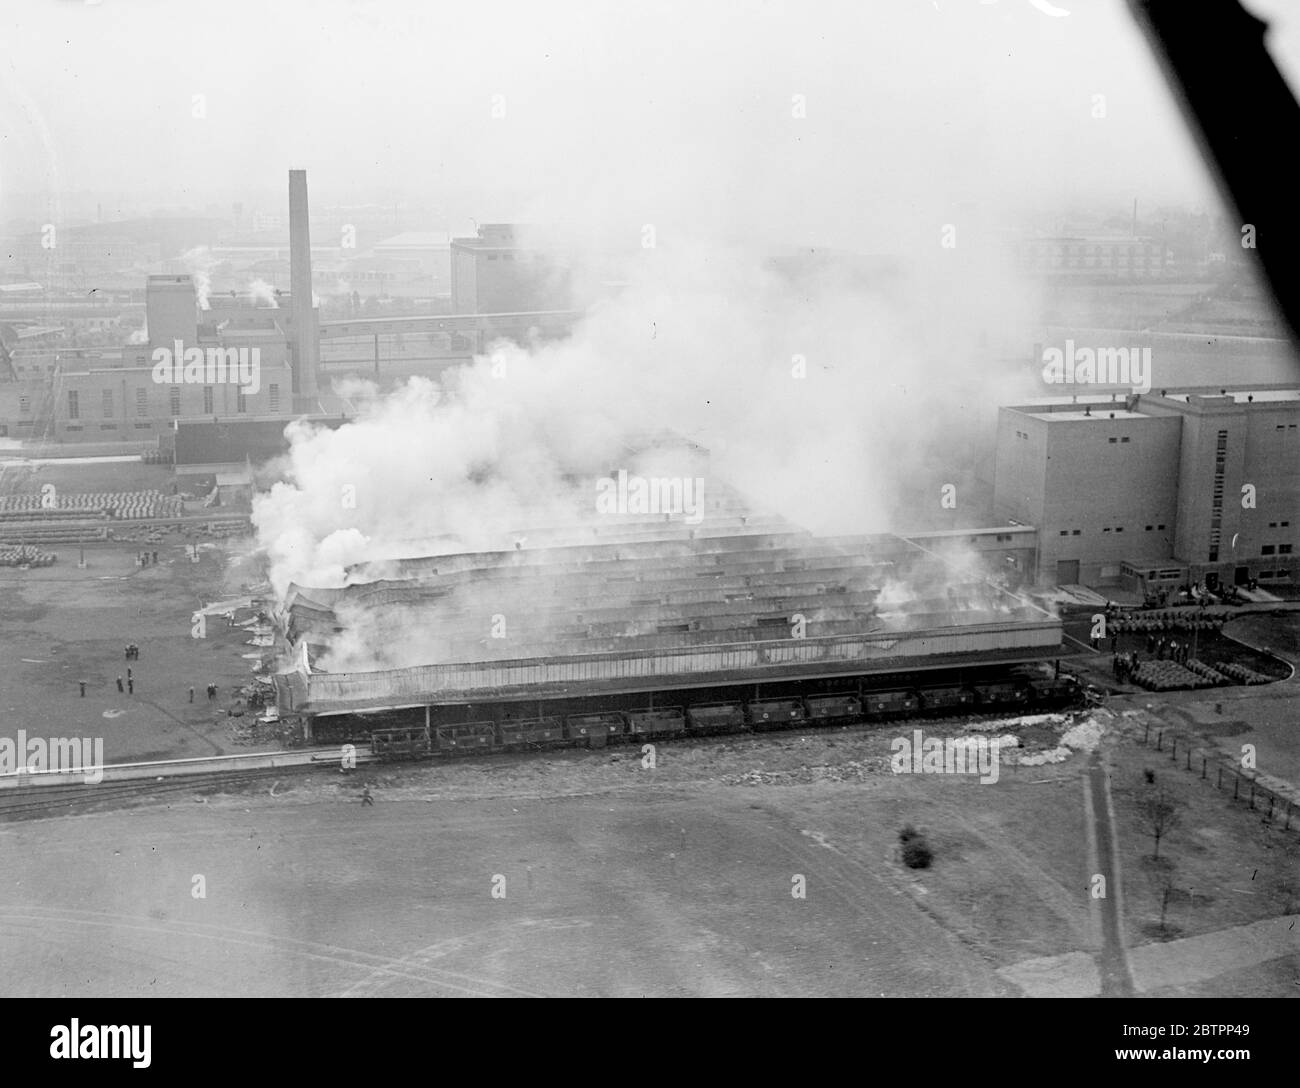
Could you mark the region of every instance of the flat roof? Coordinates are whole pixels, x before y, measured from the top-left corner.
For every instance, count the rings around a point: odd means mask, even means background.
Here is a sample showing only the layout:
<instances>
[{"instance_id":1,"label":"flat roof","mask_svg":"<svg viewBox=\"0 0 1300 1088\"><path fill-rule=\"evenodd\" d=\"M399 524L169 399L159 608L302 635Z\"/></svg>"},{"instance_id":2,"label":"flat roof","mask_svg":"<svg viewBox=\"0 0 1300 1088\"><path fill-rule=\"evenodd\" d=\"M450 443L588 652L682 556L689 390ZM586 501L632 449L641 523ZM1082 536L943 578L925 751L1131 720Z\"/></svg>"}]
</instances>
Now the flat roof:
<instances>
[{"instance_id":1,"label":"flat roof","mask_svg":"<svg viewBox=\"0 0 1300 1088\"><path fill-rule=\"evenodd\" d=\"M1037 419L1047 421L1078 421L1082 420L1106 422L1113 422L1121 420L1146 419L1156 418L1146 413L1128 411L1121 408L1089 413L1082 411L1028 412L1024 413Z\"/></svg>"},{"instance_id":2,"label":"flat roof","mask_svg":"<svg viewBox=\"0 0 1300 1088\"><path fill-rule=\"evenodd\" d=\"M1196 390L1189 393L1177 393L1167 394L1165 399L1188 403L1191 396L1210 397L1214 398L1231 397L1235 403L1242 404L1251 402L1258 403L1300 402L1300 389L1290 388L1279 388L1277 389L1247 390L1229 390L1223 393L1209 389Z\"/></svg>"}]
</instances>

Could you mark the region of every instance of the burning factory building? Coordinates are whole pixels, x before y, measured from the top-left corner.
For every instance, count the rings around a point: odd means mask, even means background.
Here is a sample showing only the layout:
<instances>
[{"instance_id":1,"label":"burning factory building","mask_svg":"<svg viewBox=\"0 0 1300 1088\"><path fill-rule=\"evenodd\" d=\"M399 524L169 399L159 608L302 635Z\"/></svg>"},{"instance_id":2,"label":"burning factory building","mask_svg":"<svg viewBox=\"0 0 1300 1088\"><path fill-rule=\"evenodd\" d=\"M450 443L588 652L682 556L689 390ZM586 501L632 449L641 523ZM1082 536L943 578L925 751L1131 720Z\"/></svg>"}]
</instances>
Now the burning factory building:
<instances>
[{"instance_id":1,"label":"burning factory building","mask_svg":"<svg viewBox=\"0 0 1300 1088\"><path fill-rule=\"evenodd\" d=\"M449 726L529 715L592 713L675 702L693 705L740 692L837 691L889 676L1039 661L1059 651L1060 621L970 566L965 569L919 544L889 534L817 536L775 515L756 511L737 491L720 483L696 449L682 475L668 478L636 473L572 479L567 517L556 523L556 507L534 511L539 519L501 536L499 546L460 551L455 540L442 541L438 553L371 561L349 566L342 586L288 585L279 615L287 668L276 678L281 708L306 718L318 739L359 733L373 725ZM661 480L669 501L654 511L650 484ZM626 510L601 510L601 494L626 499ZM688 500L691 480L699 482L697 509Z\"/></svg>"}]
</instances>

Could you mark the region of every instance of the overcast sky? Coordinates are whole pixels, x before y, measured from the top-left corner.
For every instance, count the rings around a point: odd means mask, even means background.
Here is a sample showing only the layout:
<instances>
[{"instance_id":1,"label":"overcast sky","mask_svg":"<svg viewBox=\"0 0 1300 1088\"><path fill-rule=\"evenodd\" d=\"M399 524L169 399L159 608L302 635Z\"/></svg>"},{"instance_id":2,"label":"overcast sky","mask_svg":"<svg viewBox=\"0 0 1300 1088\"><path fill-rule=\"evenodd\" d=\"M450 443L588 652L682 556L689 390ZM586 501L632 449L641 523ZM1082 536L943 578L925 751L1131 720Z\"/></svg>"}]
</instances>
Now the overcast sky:
<instances>
[{"instance_id":1,"label":"overcast sky","mask_svg":"<svg viewBox=\"0 0 1300 1088\"><path fill-rule=\"evenodd\" d=\"M431 206L447 220L581 222L612 230L653 222L871 249L895 249L912 222L945 221L957 206L1055 211L1099 203L1216 205L1206 176L1142 41L1120 0L1059 0L1060 17L1043 12L1047 0L790 0L643 2L524 0L451 5L414 0L101 0L31 0L6 6L0 52L0 222L11 215L5 193L88 190L200 206L260 193L282 194L289 166L309 169L314 201L413 199ZM1277 21L1270 43L1289 74L1300 40L1281 0L1251 0L1250 9Z\"/></svg>"}]
</instances>

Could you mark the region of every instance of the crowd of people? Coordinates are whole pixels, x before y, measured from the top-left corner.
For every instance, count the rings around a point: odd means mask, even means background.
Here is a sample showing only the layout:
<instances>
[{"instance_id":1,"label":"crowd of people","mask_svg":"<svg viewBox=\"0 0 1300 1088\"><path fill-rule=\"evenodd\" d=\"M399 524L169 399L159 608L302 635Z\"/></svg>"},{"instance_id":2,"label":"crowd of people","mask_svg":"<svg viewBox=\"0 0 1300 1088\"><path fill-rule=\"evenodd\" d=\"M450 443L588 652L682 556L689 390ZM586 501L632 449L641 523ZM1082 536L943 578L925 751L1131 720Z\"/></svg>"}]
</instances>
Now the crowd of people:
<instances>
[{"instance_id":1,"label":"crowd of people","mask_svg":"<svg viewBox=\"0 0 1300 1088\"><path fill-rule=\"evenodd\" d=\"M127 666L125 680L120 674L116 678L116 686L119 693L134 695L134 670ZM137 644L127 644L124 648L124 660L137 662L140 658L140 650ZM208 683L205 690L209 701L215 701L219 689L216 683ZM254 692L249 701L249 706L262 706L265 701L259 692ZM88 684L87 680L82 679L78 681L80 697L85 699ZM194 703L195 689L192 685L189 689L189 702Z\"/></svg>"}]
</instances>

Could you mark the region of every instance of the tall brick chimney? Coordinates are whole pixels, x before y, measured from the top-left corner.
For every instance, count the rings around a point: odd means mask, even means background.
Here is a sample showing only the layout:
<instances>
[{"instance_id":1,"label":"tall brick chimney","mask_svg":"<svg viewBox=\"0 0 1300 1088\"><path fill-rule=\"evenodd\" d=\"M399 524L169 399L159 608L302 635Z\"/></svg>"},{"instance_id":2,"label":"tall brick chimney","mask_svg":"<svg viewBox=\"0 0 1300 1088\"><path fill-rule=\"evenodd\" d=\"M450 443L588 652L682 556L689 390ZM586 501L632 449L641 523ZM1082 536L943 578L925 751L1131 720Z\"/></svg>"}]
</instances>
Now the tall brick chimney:
<instances>
[{"instance_id":1,"label":"tall brick chimney","mask_svg":"<svg viewBox=\"0 0 1300 1088\"><path fill-rule=\"evenodd\" d=\"M313 303L307 182L305 170L289 170L289 180L291 309L294 330L293 345L293 391L297 396L315 398L317 393L318 341L317 315Z\"/></svg>"}]
</instances>

